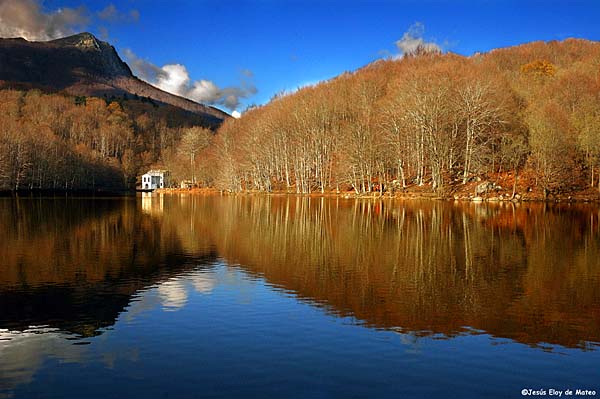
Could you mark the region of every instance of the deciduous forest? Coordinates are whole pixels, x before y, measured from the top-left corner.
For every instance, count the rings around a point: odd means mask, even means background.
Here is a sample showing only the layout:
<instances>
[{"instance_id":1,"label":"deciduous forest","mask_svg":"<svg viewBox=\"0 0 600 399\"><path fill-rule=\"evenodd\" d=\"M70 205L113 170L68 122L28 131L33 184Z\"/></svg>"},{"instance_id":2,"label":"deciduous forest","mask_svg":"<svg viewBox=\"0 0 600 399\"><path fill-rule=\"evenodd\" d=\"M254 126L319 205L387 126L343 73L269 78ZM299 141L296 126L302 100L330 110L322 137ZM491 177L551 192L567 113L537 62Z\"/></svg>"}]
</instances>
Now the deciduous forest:
<instances>
[{"instance_id":1,"label":"deciduous forest","mask_svg":"<svg viewBox=\"0 0 600 399\"><path fill-rule=\"evenodd\" d=\"M352 73L346 73L329 81L274 98L268 105L247 111L241 119L226 121L215 137L204 158L215 186L224 190L283 190L302 193L351 190L358 194L379 191L423 190L445 195L473 181L500 180L512 183L504 189L512 196L518 190L536 191L545 196L600 188L600 43L571 39L561 42L537 42L468 57L419 51L399 59L380 60Z\"/></svg>"},{"instance_id":2,"label":"deciduous forest","mask_svg":"<svg viewBox=\"0 0 600 399\"><path fill-rule=\"evenodd\" d=\"M214 133L188 114L175 115L173 110L140 100L84 98L30 91L6 90L0 92L0 189L108 189L134 187L137 176L150 166L168 167L177 180L188 180L198 186L234 192L251 191L389 193L420 191L448 197L461 188L483 181L495 182L511 197L533 191L544 197L580 192L595 197L600 190L600 43L570 38L561 42L539 42L468 56L417 51L398 59L381 60L316 85L275 96L267 105L248 109L240 119L229 119Z\"/></svg>"},{"instance_id":3,"label":"deciduous forest","mask_svg":"<svg viewBox=\"0 0 600 399\"><path fill-rule=\"evenodd\" d=\"M210 130L202 127L203 121L201 117L174 107L159 106L149 99L113 99L77 97L60 94L45 94L38 90L1 90L0 95L0 190L67 190L105 190L112 191L134 188L137 176L145 168L166 162L181 175L190 173L188 164L183 161L186 154L182 154L191 132L207 135Z\"/></svg>"}]
</instances>

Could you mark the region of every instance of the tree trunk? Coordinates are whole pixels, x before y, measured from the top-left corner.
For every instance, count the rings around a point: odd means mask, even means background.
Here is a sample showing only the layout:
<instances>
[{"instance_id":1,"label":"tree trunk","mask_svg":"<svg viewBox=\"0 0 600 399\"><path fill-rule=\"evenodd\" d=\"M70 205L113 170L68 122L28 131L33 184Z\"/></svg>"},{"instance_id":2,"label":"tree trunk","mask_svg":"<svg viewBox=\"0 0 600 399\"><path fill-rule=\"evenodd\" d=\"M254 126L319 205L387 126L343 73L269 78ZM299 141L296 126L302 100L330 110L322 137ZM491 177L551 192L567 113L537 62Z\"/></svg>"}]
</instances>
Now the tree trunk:
<instances>
[{"instance_id":1,"label":"tree trunk","mask_svg":"<svg viewBox=\"0 0 600 399\"><path fill-rule=\"evenodd\" d=\"M514 199L516 194L516 189L518 177L518 172L516 168L514 170L514 178L512 194L511 199Z\"/></svg>"}]
</instances>

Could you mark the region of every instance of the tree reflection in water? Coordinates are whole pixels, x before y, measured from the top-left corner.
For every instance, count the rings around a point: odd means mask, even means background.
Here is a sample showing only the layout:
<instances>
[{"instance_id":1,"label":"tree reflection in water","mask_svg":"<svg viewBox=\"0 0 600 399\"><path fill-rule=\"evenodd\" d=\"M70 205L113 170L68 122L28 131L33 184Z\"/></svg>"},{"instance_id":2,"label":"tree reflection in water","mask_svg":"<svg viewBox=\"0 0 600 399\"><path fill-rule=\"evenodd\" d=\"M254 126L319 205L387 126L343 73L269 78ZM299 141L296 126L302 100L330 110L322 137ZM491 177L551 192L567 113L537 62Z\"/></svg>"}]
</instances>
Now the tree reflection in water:
<instances>
[{"instance_id":1,"label":"tree reflection in water","mask_svg":"<svg viewBox=\"0 0 600 399\"><path fill-rule=\"evenodd\" d=\"M0 328L23 331L33 325L43 325L84 336L92 336L114 323L121 312L126 311L140 290L156 286L164 310L176 310L187 305L187 287L177 277L198 269L209 270L218 258L272 285L339 316L351 316L366 326L412 333L416 336L435 334L446 337L483 332L532 345L554 344L591 350L600 340L600 248L598 207L580 205L514 204L486 204L355 200L275 196L154 196L139 199L7 199L0 201L0 256L3 261L0 283ZM191 283L196 292L208 294L220 284L201 272Z\"/></svg>"}]
</instances>

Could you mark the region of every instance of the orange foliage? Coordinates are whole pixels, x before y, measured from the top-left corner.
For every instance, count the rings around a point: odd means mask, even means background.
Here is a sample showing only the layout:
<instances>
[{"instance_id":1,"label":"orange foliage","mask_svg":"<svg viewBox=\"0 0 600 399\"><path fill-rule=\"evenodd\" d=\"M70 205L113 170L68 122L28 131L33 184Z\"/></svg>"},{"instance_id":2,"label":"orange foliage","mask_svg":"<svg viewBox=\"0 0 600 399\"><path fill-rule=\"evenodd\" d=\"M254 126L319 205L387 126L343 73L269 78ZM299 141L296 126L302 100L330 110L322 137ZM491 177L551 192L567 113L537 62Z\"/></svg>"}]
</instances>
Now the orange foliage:
<instances>
[{"instance_id":1,"label":"orange foliage","mask_svg":"<svg viewBox=\"0 0 600 399\"><path fill-rule=\"evenodd\" d=\"M600 58L600 44L583 40L568 39L562 42L537 42L468 57L452 54L424 54L392 60L378 60L354 72L348 72L328 81L273 98L269 104L247 111L241 119L225 124L218 133L216 143L228 142L227 153L221 155L216 147L206 151L213 156L214 181L218 188L233 191L249 190L266 191L279 190L302 193L351 190L358 193L430 190L442 196L453 192L459 184L466 185L505 171L513 171L516 175L532 173L536 187L547 195L556 195L581 189L584 177L590 185L600 185L600 146L596 145L600 104L600 79L596 69Z\"/></svg>"},{"instance_id":2,"label":"orange foliage","mask_svg":"<svg viewBox=\"0 0 600 399\"><path fill-rule=\"evenodd\" d=\"M556 73L556 67L548 61L542 60L537 60L530 63L521 66L521 72L525 74L533 74L539 76L554 76Z\"/></svg>"}]
</instances>

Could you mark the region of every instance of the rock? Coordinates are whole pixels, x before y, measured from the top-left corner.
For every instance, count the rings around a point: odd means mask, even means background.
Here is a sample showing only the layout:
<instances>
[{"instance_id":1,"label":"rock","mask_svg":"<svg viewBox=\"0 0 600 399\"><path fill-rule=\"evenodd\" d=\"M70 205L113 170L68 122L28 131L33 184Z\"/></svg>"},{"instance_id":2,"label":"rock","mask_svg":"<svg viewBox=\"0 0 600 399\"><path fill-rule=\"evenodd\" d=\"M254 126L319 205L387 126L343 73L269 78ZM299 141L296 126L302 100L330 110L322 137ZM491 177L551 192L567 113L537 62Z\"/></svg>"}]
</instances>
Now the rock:
<instances>
[{"instance_id":1,"label":"rock","mask_svg":"<svg viewBox=\"0 0 600 399\"><path fill-rule=\"evenodd\" d=\"M471 200L471 201L476 202L482 202L483 200L483 198L479 196L475 196L477 197L473 197Z\"/></svg>"},{"instance_id":2,"label":"rock","mask_svg":"<svg viewBox=\"0 0 600 399\"><path fill-rule=\"evenodd\" d=\"M494 189L494 183L486 181L476 186L475 192L478 196L479 195L486 193L489 189L490 190Z\"/></svg>"},{"instance_id":3,"label":"rock","mask_svg":"<svg viewBox=\"0 0 600 399\"><path fill-rule=\"evenodd\" d=\"M495 202L499 201L499 198L497 197L489 197L487 201L491 202Z\"/></svg>"}]
</instances>

